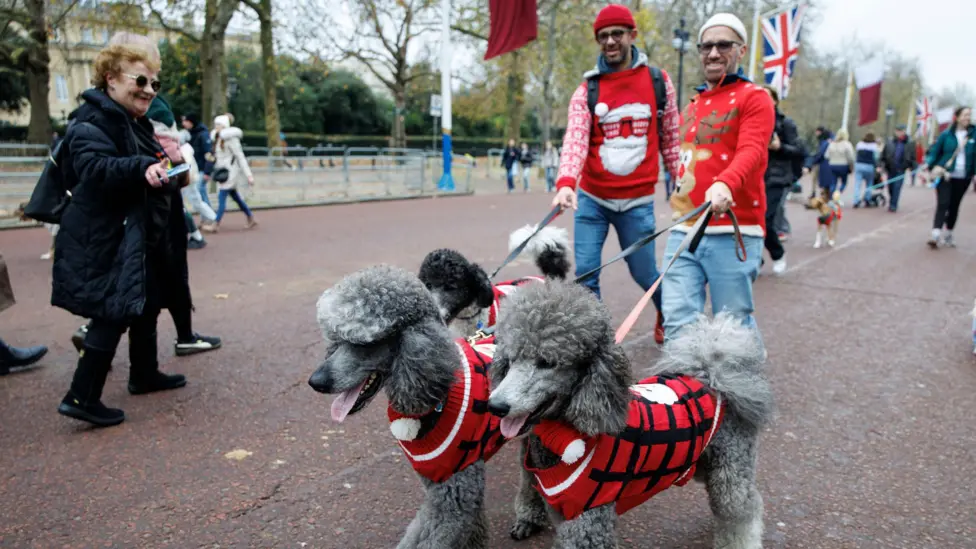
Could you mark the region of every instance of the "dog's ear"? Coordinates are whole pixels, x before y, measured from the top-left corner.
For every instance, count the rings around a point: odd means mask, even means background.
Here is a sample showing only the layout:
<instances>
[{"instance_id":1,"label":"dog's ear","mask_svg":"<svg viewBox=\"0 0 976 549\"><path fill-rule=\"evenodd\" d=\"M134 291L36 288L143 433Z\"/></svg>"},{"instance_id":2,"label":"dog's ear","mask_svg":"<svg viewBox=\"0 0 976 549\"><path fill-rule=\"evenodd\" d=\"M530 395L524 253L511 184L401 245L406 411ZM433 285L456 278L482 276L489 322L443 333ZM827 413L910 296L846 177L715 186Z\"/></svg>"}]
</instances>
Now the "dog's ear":
<instances>
[{"instance_id":1,"label":"dog's ear","mask_svg":"<svg viewBox=\"0 0 976 549\"><path fill-rule=\"evenodd\" d=\"M565 414L566 418L578 431L589 436L605 433L620 433L626 426L630 397L631 372L628 360L620 347L610 343L608 347L602 348L591 362L583 368L586 369L571 396Z\"/></svg>"},{"instance_id":2,"label":"dog's ear","mask_svg":"<svg viewBox=\"0 0 976 549\"><path fill-rule=\"evenodd\" d=\"M490 386L492 388L496 387L503 381L509 370L510 365L510 361L506 355L497 352L492 358L492 361L489 370ZM974 315L976 315L976 309L974 309Z\"/></svg>"},{"instance_id":3,"label":"dog's ear","mask_svg":"<svg viewBox=\"0 0 976 549\"><path fill-rule=\"evenodd\" d=\"M396 350L386 387L391 406L398 412L405 415L420 415L431 411L447 394L455 379L455 372L459 366L460 358L456 345L443 325L439 320L429 319L405 329L402 333L400 343Z\"/></svg>"},{"instance_id":4,"label":"dog's ear","mask_svg":"<svg viewBox=\"0 0 976 549\"><path fill-rule=\"evenodd\" d=\"M477 264L472 263L470 267L470 275L473 282L475 298L476 304L481 308L486 308L491 306L494 301L494 294L491 282L486 272Z\"/></svg>"}]
</instances>

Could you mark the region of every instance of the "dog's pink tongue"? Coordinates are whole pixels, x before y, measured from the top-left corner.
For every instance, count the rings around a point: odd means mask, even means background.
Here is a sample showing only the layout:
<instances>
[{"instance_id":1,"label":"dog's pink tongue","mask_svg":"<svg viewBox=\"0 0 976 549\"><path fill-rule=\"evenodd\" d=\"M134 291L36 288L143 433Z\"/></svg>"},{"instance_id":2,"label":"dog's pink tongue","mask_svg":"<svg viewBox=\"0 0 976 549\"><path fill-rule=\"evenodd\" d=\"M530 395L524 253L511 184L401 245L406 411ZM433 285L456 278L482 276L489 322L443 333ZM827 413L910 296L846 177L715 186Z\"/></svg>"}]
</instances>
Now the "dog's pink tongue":
<instances>
[{"instance_id":1,"label":"dog's pink tongue","mask_svg":"<svg viewBox=\"0 0 976 549\"><path fill-rule=\"evenodd\" d=\"M346 417L355 405L359 395L366 383L365 381L353 389L340 393L333 402L331 406L331 415L333 420L340 424Z\"/></svg>"},{"instance_id":2,"label":"dog's pink tongue","mask_svg":"<svg viewBox=\"0 0 976 549\"><path fill-rule=\"evenodd\" d=\"M500 425L500 429L503 436L510 439L518 436L527 419L528 415L524 415L516 417L506 417L501 419Z\"/></svg>"}]
</instances>

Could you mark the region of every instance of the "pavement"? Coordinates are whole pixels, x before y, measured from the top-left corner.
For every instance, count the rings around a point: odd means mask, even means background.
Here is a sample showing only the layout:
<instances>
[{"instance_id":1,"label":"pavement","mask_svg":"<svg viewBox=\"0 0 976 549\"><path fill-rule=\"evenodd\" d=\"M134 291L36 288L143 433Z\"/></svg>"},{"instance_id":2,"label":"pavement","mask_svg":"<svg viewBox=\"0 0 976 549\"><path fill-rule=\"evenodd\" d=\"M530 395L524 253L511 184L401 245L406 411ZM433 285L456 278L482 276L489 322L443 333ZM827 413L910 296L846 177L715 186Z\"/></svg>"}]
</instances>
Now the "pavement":
<instances>
[{"instance_id":1,"label":"pavement","mask_svg":"<svg viewBox=\"0 0 976 549\"><path fill-rule=\"evenodd\" d=\"M516 193L260 211L256 230L245 230L243 216L231 213L205 249L189 253L196 331L223 337L222 350L184 358L173 357L174 326L165 312L159 319L162 370L189 376L185 389L135 397L126 393L127 352L118 352L103 400L126 411L127 419L121 426L97 430L56 414L57 403L68 388L77 356L68 338L82 320L50 306L50 263L39 259L50 239L43 228L0 232L0 249L9 267L18 304L0 316L0 335L13 345L46 344L52 349L37 369L0 378L0 548L387 548L395 546L422 499L421 484L399 452L386 426L384 397L338 427L329 420L330 398L314 393L306 382L324 352L313 309L318 295L342 276L373 263L386 262L415 270L426 253L438 246L455 247L486 267L504 259L508 232L545 215L550 196ZM955 249L929 250L925 244L934 204L932 190L908 187L899 212L845 209L837 248L813 250L815 215L793 202L787 208L795 233L787 246L790 269L782 278L769 275L770 264L755 285L757 319L769 351L768 368L777 401L777 418L761 439L758 483L765 502L766 548L973 548L976 427L966 419L976 387L976 357L972 355L969 314L976 296L976 196L964 198ZM667 491L619 519L621 548L709 548L712 520L704 488L694 483ZM551 532L520 543L508 538L518 468L516 446L508 445L489 463L487 500L492 548L549 548ZM603 273L604 299L619 323L642 294L622 263ZM623 344L637 369L658 355L651 336L654 314L645 314ZM533 266L521 259L501 276L532 274ZM562 216L554 223L572 230L572 217ZM611 235L604 258L620 249ZM659 226L667 221L667 208L659 201Z\"/></svg>"}]
</instances>

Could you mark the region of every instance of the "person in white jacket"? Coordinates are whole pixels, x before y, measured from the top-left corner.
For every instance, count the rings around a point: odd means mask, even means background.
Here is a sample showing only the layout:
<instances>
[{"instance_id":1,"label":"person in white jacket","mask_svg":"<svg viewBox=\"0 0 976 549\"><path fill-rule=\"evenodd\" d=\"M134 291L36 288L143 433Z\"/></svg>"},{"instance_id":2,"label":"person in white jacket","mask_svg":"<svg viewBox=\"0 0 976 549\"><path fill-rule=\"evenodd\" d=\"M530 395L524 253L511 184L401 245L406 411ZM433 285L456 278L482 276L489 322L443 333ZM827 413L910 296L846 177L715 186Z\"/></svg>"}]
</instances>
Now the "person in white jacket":
<instances>
[{"instance_id":1,"label":"person in white jacket","mask_svg":"<svg viewBox=\"0 0 976 549\"><path fill-rule=\"evenodd\" d=\"M257 225L252 213L238 191L237 186L245 182L254 185L254 178L242 149L241 140L243 133L241 129L231 126L229 117L225 115L218 115L214 120L214 168L211 176L218 182L218 205L216 216L215 226L219 226L226 208L226 202L228 195L232 198L247 217L246 227L250 229ZM227 176L225 180L218 175L223 169L227 170Z\"/></svg>"}]
</instances>

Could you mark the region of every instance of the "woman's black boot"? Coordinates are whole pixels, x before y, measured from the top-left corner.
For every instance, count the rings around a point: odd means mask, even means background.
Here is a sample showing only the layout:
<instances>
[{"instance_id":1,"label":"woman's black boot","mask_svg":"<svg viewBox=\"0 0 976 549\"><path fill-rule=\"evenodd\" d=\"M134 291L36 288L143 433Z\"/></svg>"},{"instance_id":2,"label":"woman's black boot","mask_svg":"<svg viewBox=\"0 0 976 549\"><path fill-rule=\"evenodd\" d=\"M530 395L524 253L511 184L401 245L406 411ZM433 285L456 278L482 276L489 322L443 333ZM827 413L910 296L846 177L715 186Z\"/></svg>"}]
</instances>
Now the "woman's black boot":
<instances>
[{"instance_id":1,"label":"woman's black boot","mask_svg":"<svg viewBox=\"0 0 976 549\"><path fill-rule=\"evenodd\" d=\"M100 400L111 362L114 357L114 352L107 352L84 347L81 353L76 371L70 389L63 399L58 408L58 412L63 415L91 423L97 426L111 426L116 425L124 421L125 417L123 410L106 407Z\"/></svg>"},{"instance_id":2,"label":"woman's black boot","mask_svg":"<svg viewBox=\"0 0 976 549\"><path fill-rule=\"evenodd\" d=\"M136 340L130 339L129 354L130 360L130 373L128 385L129 394L137 395L179 388L186 385L186 377L180 374L170 375L165 374L158 370L157 351L157 332L152 332L151 337L140 338ZM130 330L130 338L132 334Z\"/></svg>"}]
</instances>

